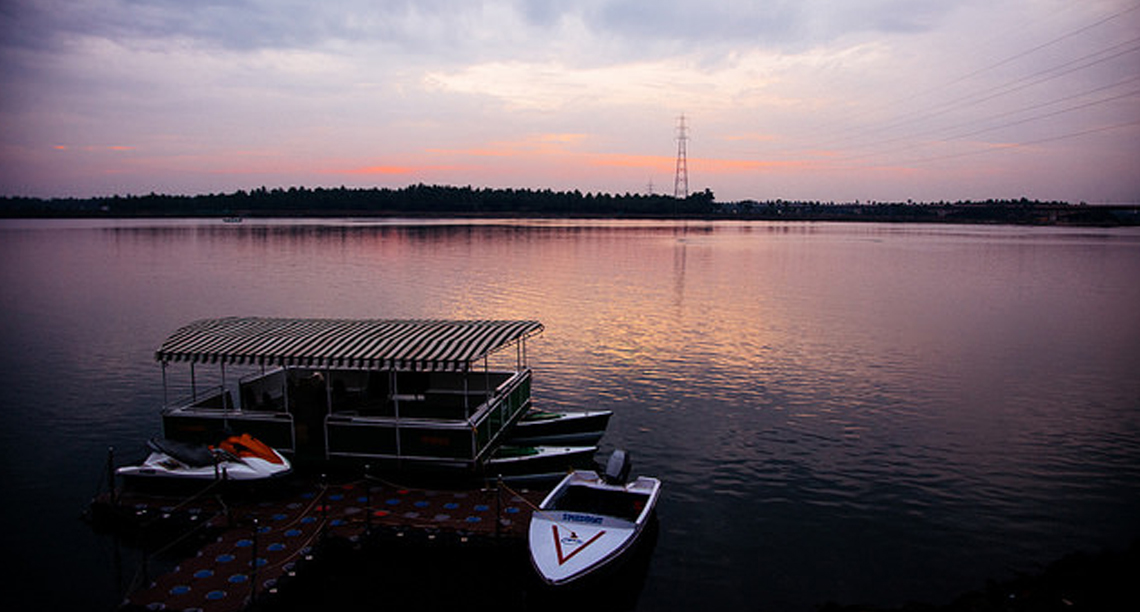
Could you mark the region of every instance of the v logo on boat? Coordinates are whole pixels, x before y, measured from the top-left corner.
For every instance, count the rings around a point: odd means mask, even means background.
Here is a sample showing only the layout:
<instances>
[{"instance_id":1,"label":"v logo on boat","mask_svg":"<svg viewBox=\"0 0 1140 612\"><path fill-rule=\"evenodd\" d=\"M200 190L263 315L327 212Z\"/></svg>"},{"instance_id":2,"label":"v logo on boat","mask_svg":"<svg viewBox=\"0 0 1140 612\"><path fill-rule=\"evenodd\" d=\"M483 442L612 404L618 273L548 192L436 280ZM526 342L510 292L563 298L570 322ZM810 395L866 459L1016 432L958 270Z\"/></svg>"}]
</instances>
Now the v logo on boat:
<instances>
[{"instance_id":1,"label":"v logo on boat","mask_svg":"<svg viewBox=\"0 0 1140 612\"><path fill-rule=\"evenodd\" d=\"M564 564L584 549L599 539L606 532L603 530L599 531L587 540L584 541L579 538L575 532L571 531L565 536L561 535L557 525L552 525L552 529L557 557L559 565ZM569 552L564 553L564 544Z\"/></svg>"}]
</instances>

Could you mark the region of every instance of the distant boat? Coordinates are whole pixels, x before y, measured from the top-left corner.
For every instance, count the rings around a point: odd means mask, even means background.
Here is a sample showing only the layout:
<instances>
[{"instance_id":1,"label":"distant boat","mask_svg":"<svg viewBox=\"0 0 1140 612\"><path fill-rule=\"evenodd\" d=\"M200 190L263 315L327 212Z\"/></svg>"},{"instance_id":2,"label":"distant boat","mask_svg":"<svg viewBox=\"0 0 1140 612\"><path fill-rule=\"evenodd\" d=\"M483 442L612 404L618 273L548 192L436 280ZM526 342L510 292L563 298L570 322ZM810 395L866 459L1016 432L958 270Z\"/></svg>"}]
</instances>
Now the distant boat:
<instances>
[{"instance_id":1,"label":"distant boat","mask_svg":"<svg viewBox=\"0 0 1140 612\"><path fill-rule=\"evenodd\" d=\"M611 565L632 551L654 511L660 492L661 483L658 479L642 476L628 482L630 464L628 454L619 449L612 454L603 476L591 471L574 471L567 475L542 502L532 515L528 535L531 562L541 579L551 585L565 585Z\"/></svg>"},{"instance_id":2,"label":"distant boat","mask_svg":"<svg viewBox=\"0 0 1140 612\"><path fill-rule=\"evenodd\" d=\"M223 222L228 223L243 223L243 218L239 216L228 216L223 218Z\"/></svg>"},{"instance_id":3,"label":"distant boat","mask_svg":"<svg viewBox=\"0 0 1140 612\"><path fill-rule=\"evenodd\" d=\"M595 445L605 433L609 420L613 413L609 410L595 410L558 412L532 408L517 422L509 434L508 443L520 445L562 444L567 445Z\"/></svg>"}]
</instances>

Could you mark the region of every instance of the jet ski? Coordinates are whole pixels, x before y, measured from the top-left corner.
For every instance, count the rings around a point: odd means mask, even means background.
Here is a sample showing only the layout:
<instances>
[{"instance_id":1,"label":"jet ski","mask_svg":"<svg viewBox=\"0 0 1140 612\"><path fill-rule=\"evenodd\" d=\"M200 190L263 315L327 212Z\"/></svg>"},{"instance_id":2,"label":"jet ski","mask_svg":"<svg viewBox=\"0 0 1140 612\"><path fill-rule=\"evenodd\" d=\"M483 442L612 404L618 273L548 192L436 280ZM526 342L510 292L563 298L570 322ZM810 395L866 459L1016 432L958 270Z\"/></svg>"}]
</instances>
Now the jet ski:
<instances>
[{"instance_id":1,"label":"jet ski","mask_svg":"<svg viewBox=\"0 0 1140 612\"><path fill-rule=\"evenodd\" d=\"M216 445L198 445L163 439L150 439L147 444L151 452L141 464L118 467L117 474L131 480L144 480L155 479L193 481L223 479L247 482L265 480L284 476L291 472L291 463L278 452L249 434L241 434L227 437Z\"/></svg>"}]
</instances>

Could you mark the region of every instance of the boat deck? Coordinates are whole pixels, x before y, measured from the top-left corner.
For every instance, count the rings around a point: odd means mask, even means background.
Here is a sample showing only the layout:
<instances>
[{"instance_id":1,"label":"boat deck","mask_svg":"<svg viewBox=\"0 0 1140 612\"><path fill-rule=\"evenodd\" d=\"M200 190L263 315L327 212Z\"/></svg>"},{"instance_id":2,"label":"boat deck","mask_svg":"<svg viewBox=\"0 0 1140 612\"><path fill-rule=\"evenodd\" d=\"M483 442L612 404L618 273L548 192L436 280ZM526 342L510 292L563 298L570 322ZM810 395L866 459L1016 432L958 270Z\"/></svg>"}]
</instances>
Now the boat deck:
<instances>
[{"instance_id":1,"label":"boat deck","mask_svg":"<svg viewBox=\"0 0 1140 612\"><path fill-rule=\"evenodd\" d=\"M201 610L205 612L227 612L247 609L254 602L277 594L322 551L321 544L332 540L379 548L392 538L421 539L426 544L524 544L532 507L543 497L540 492L485 489L467 490L437 490L408 488L372 481L326 486L313 483L269 501L224 504L215 496L204 495L181 501L168 496L120 493L113 503L109 495L100 496L94 504L104 516L112 516L121 530L165 524L177 530L212 534L194 555L182 560L175 569L126 595L123 610Z\"/></svg>"}]
</instances>

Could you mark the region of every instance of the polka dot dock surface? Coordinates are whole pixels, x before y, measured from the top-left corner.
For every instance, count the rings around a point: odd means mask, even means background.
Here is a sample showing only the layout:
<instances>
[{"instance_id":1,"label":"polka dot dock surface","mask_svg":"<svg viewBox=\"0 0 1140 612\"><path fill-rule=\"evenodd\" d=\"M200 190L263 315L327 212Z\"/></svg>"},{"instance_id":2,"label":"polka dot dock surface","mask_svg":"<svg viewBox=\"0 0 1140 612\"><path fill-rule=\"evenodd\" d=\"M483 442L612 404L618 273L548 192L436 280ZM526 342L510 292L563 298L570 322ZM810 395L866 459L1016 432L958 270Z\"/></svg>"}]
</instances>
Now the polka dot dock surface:
<instances>
[{"instance_id":1,"label":"polka dot dock surface","mask_svg":"<svg viewBox=\"0 0 1140 612\"><path fill-rule=\"evenodd\" d=\"M524 542L531 509L542 499L543 492L486 489L454 491L405 488L367 481L340 485L300 485L289 491L265 495L265 499L219 502L218 497L202 496L197 500L172 501L170 497L151 497L138 493L117 495L113 506L102 510L139 519L133 527L128 520L118 520L118 527L125 532L140 525L164 521L209 537L193 556L183 559L175 569L128 595L123 608L142 610L200 610L204 612L240 611L249 608L253 600L276 594L324 549L320 544L331 538L350 541L374 548L377 554L384 554L387 537L421 539L424 547L449 542L462 545L483 541ZM94 502L109 505L113 502L107 496ZM185 537L188 533L172 535L171 539Z\"/></svg>"}]
</instances>

